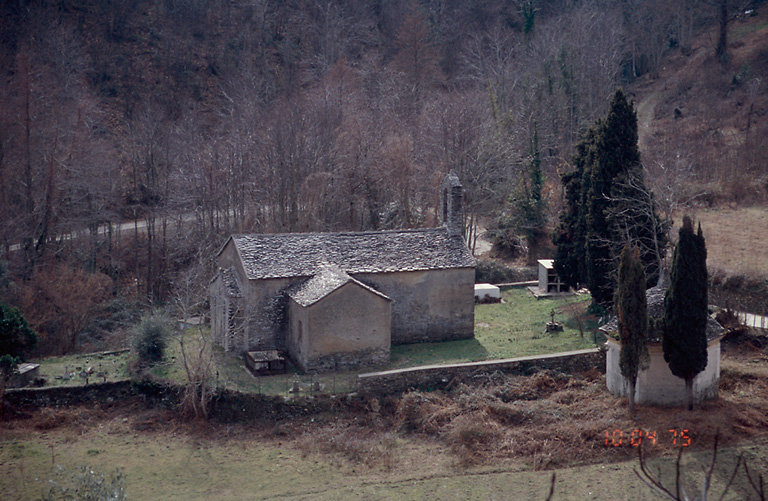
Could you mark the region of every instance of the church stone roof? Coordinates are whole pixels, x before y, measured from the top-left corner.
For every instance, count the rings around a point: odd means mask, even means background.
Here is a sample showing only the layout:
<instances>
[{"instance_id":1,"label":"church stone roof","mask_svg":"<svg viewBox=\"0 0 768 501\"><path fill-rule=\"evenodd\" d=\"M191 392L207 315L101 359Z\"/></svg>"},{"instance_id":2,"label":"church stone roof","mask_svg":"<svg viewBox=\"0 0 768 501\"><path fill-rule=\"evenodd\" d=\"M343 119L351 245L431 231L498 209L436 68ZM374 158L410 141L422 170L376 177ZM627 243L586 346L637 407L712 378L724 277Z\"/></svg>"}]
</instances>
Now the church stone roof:
<instances>
[{"instance_id":1,"label":"church stone roof","mask_svg":"<svg viewBox=\"0 0 768 501\"><path fill-rule=\"evenodd\" d=\"M309 279L289 289L286 294L299 304L305 307L310 306L324 298L334 291L351 282L356 284L365 289L390 301L390 298L376 290L354 279L335 265L324 265L318 273Z\"/></svg>"},{"instance_id":2,"label":"church stone roof","mask_svg":"<svg viewBox=\"0 0 768 501\"><path fill-rule=\"evenodd\" d=\"M647 315L649 319L657 320L663 318L664 314L664 302L667 286L657 286L646 290L647 310ZM725 330L717 321L708 316L707 329L707 342L709 343L723 335ZM610 321L599 329L614 338L618 340L618 318L614 315ZM661 343L661 337L662 333L655 331L651 326L648 333L650 343Z\"/></svg>"},{"instance_id":3,"label":"church stone roof","mask_svg":"<svg viewBox=\"0 0 768 501\"><path fill-rule=\"evenodd\" d=\"M248 279L307 277L315 275L327 264L334 264L348 274L414 271L474 267L476 263L461 236L450 232L445 226L425 229L359 232L325 233L295 233L234 235L230 237L236 247Z\"/></svg>"}]
</instances>

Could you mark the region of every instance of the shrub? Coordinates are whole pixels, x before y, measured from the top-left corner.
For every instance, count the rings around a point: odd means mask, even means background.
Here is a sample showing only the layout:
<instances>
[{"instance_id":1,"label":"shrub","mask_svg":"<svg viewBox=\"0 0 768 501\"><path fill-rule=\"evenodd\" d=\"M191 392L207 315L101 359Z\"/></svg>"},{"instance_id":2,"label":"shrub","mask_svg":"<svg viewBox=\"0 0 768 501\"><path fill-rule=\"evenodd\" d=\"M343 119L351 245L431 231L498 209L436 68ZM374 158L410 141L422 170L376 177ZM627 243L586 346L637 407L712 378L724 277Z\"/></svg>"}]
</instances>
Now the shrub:
<instances>
[{"instance_id":1,"label":"shrub","mask_svg":"<svg viewBox=\"0 0 768 501\"><path fill-rule=\"evenodd\" d=\"M508 266L501 262L490 260L477 260L475 283L501 283L518 282L536 279L536 269L527 267L519 268Z\"/></svg>"},{"instance_id":2,"label":"shrub","mask_svg":"<svg viewBox=\"0 0 768 501\"><path fill-rule=\"evenodd\" d=\"M144 316L134 331L133 344L133 349L139 361L145 363L154 363L160 361L164 358L164 352L167 345L167 341L171 333L171 322L169 318L163 314L155 313Z\"/></svg>"},{"instance_id":3,"label":"shrub","mask_svg":"<svg viewBox=\"0 0 768 501\"><path fill-rule=\"evenodd\" d=\"M49 479L50 489L42 495L42 500L66 500L70 499L93 500L109 500L120 501L126 499L125 484L125 476L122 470L118 469L106 474L93 467L83 466L76 470L66 470L57 464L55 478Z\"/></svg>"}]
</instances>

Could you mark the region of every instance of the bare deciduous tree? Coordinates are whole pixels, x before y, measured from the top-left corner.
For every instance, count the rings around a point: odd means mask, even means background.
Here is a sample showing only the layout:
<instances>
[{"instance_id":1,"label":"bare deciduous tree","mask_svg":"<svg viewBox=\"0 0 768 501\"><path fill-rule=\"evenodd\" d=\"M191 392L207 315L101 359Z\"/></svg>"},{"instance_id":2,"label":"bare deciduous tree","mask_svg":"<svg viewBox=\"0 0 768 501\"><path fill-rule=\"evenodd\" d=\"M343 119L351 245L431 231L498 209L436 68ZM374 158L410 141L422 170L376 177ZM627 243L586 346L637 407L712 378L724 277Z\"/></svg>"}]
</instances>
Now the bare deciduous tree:
<instances>
[{"instance_id":1,"label":"bare deciduous tree","mask_svg":"<svg viewBox=\"0 0 768 501\"><path fill-rule=\"evenodd\" d=\"M698 494L691 492L691 488L684 485L682 476L684 472L681 462L684 448L680 447L675 464L675 473L673 485L667 485L668 483L662 480L662 472L660 466L654 474L649 467L641 445L638 449L640 470L634 469L637 477L663 498L678 501L706 501L710 493L712 476L717 462L719 435L715 435L712 451L712 458L708 468L704 472L704 477L701 482L701 486ZM741 465L743 466L748 483L750 487L761 501L765 501L766 497L765 485L762 475L751 473L743 456L739 456L735 464L721 495L718 499L723 499L732 487Z\"/></svg>"}]
</instances>

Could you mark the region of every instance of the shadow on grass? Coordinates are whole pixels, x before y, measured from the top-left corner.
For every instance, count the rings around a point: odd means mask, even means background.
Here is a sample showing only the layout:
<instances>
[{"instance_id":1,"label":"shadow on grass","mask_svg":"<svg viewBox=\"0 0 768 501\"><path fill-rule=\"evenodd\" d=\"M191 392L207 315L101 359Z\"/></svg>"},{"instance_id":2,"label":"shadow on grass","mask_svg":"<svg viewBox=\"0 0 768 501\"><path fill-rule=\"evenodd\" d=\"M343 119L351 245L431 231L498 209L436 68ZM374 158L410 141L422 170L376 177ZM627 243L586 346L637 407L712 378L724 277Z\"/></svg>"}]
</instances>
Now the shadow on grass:
<instances>
[{"instance_id":1,"label":"shadow on grass","mask_svg":"<svg viewBox=\"0 0 768 501\"><path fill-rule=\"evenodd\" d=\"M420 343L391 346L391 354L390 363L382 369L388 369L440 363L444 364L458 362L467 362L487 359L488 353L485 347L476 339L461 340L433 343Z\"/></svg>"}]
</instances>

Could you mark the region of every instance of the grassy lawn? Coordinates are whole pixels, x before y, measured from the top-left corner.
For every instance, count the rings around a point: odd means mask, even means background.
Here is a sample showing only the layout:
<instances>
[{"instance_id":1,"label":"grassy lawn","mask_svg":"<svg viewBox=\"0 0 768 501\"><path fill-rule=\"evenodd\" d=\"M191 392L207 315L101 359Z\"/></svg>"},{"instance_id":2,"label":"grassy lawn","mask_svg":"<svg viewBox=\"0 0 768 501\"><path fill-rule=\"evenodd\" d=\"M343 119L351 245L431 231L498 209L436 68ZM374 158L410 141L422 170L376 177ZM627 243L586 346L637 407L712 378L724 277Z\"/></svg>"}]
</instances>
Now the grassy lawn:
<instances>
[{"instance_id":1,"label":"grassy lawn","mask_svg":"<svg viewBox=\"0 0 768 501\"><path fill-rule=\"evenodd\" d=\"M46 380L46 386L80 385L85 384L85 377L80 376L81 371L86 371L89 367L93 369L93 373L89 378L89 383L109 381L115 381L124 379L128 377L127 364L130 354L126 349L115 352L71 355L56 357L51 357L40 360L30 360L40 364L40 376Z\"/></svg>"},{"instance_id":2,"label":"grassy lawn","mask_svg":"<svg viewBox=\"0 0 768 501\"><path fill-rule=\"evenodd\" d=\"M435 343L421 343L392 346L390 363L378 367L368 368L363 371L384 370L430 364L453 363L546 354L594 347L593 333L595 326L594 320L584 318L582 326L585 334L581 337L575 315L583 316L590 299L588 295L536 300L525 288L510 288L502 292L503 303L477 305L475 309L475 339ZM248 392L272 394L285 394L298 377L305 392L317 381L323 392L337 393L353 391L358 371L341 372L316 376L299 374L291 366L286 374L255 378L247 372L242 358L224 354L220 349L214 348L214 371L217 386ZM97 373L106 373L108 381L128 378L126 366L130 356L129 351L111 355L75 355L41 360L41 372L50 385L71 384L83 384L85 380L76 374L67 379L62 376L92 366ZM172 337L166 350L166 361L157 364L150 370L155 376L181 382L186 379L178 338ZM198 339L209 334L205 327L201 332L194 328L186 332L187 353L197 353ZM554 320L564 324L563 332L545 333L544 328L554 310ZM90 382L104 381L102 376L91 376Z\"/></svg>"},{"instance_id":3,"label":"grassy lawn","mask_svg":"<svg viewBox=\"0 0 768 501\"><path fill-rule=\"evenodd\" d=\"M591 330L595 328L595 321L586 321L583 326L584 338L580 336L577 323L566 311L570 308L582 313L589 304L590 295L583 295L537 300L525 288L517 287L501 291L503 303L477 305L475 309L475 338L470 340L392 346L390 365L385 368L397 368L428 364L464 362L545 354L588 348L594 346ZM550 319L550 313L555 310L554 320L563 324L563 332L545 333L545 325Z\"/></svg>"}]
</instances>

